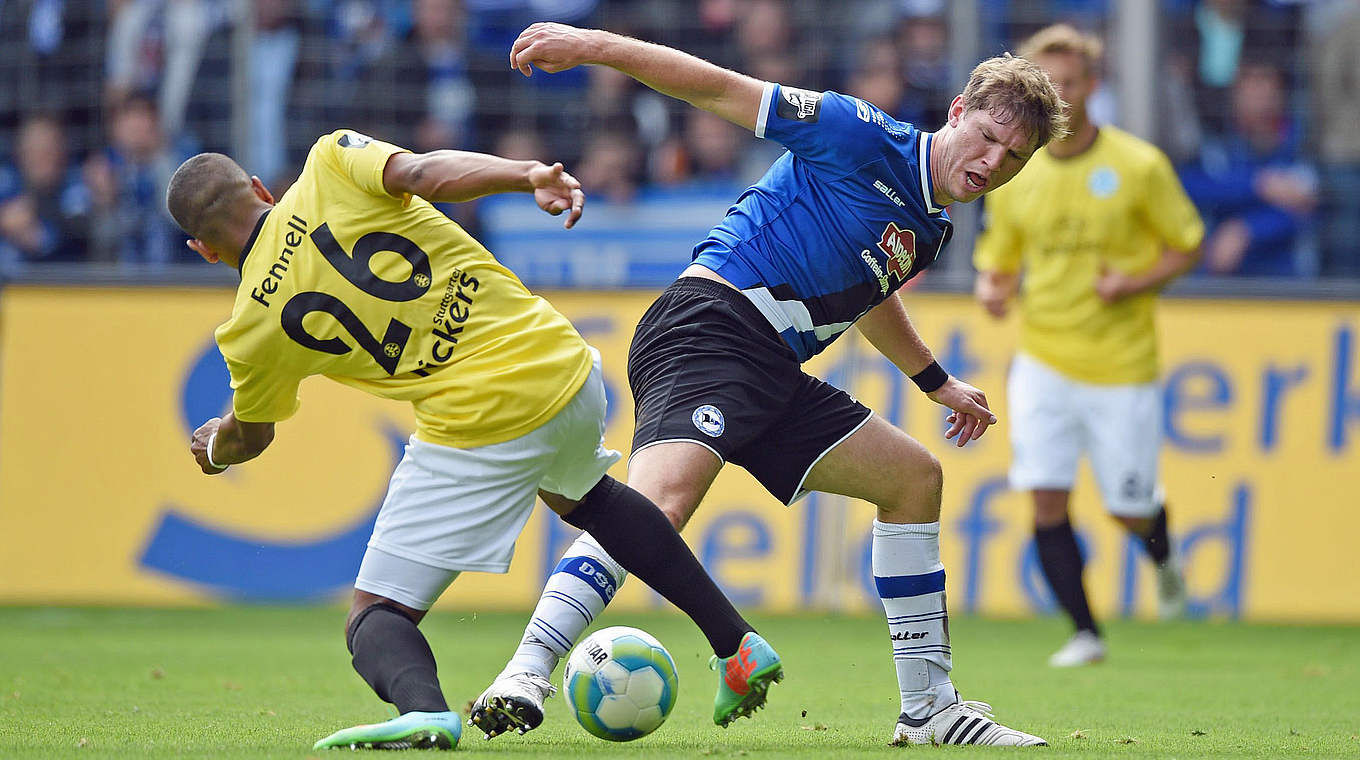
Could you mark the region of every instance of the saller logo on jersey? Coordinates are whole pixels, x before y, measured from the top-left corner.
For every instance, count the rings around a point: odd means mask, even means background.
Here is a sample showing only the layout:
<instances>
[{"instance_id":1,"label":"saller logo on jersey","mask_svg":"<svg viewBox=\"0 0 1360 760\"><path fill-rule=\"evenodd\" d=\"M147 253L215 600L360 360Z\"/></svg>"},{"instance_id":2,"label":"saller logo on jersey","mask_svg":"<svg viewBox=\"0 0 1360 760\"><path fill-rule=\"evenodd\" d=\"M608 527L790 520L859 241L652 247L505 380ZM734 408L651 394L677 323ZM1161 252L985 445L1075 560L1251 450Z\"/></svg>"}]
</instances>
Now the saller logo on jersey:
<instances>
[{"instance_id":1,"label":"saller logo on jersey","mask_svg":"<svg viewBox=\"0 0 1360 760\"><path fill-rule=\"evenodd\" d=\"M900 228L893 222L889 222L885 228L878 243L878 247L887 257L887 266L889 271L897 277L899 281L904 281L910 273L916 257L915 246L915 236L913 230Z\"/></svg>"},{"instance_id":2,"label":"saller logo on jersey","mask_svg":"<svg viewBox=\"0 0 1360 760\"><path fill-rule=\"evenodd\" d=\"M822 93L794 88L781 87L781 100L777 103L776 112L777 116L785 119L816 123L819 118L820 104Z\"/></svg>"}]
</instances>

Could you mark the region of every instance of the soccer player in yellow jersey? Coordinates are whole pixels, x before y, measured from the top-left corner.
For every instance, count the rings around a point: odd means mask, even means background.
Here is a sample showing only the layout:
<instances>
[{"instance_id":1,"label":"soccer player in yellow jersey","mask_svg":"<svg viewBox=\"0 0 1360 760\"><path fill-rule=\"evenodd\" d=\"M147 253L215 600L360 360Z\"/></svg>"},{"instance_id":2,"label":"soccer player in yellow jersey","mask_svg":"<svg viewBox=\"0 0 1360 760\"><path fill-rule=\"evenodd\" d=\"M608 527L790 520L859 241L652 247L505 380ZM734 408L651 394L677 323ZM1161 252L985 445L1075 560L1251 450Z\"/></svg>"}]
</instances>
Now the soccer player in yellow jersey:
<instances>
[{"instance_id":1,"label":"soccer player in yellow jersey","mask_svg":"<svg viewBox=\"0 0 1360 760\"><path fill-rule=\"evenodd\" d=\"M1076 626L1075 634L1049 661L1054 666L1074 666L1103 660L1106 649L1089 608L1081 577L1083 561L1067 512L1079 455L1088 454L1108 512L1141 540L1158 569L1160 611L1165 616L1177 614L1184 606L1184 582L1168 539L1165 503L1158 484L1161 415L1154 308L1158 290L1195 265L1204 227L1165 157L1157 148L1115 128L1091 124L1085 105L1097 82L1100 42L1064 24L1042 30L1022 46L1020 53L1045 69L1070 106L1072 134L1037 151L1026 169L1009 184L988 196L985 231L975 248L976 296L988 312L1000 319L1020 285L1021 340L1008 383L1013 459L1009 478L1014 489L1031 491L1035 510L1035 539L1043 571L1058 600Z\"/></svg>"},{"instance_id":2,"label":"soccer player in yellow jersey","mask_svg":"<svg viewBox=\"0 0 1360 760\"><path fill-rule=\"evenodd\" d=\"M215 333L235 390L231 412L196 429L190 448L204 473L212 475L260 455L274 438L275 425L295 413L300 379L320 374L381 397L412 402L418 425L395 472L359 570L345 636L356 670L401 716L387 722L345 729L317 742L315 746L388 749L456 746L462 726L441 692L431 649L416 626L436 599L461 571L504 572L538 495L567 522L588 531L618 564L588 576L602 594L612 594L626 568L696 620L720 658L762 656L780 676L778 657L736 612L653 502L605 474L621 456L603 445L605 397L599 357L559 312L531 293L479 243L431 205L501 192L532 192L540 208L575 224L585 202L579 183L561 167L452 150L417 155L352 131L339 130L316 141L297 182L279 199L224 154L204 153L185 161L168 183L168 208L203 258L240 269L241 280L231 317ZM537 705L509 704L502 710L524 730L543 720ZM719 698L736 686L751 709L763 702L765 689L720 679Z\"/></svg>"}]
</instances>

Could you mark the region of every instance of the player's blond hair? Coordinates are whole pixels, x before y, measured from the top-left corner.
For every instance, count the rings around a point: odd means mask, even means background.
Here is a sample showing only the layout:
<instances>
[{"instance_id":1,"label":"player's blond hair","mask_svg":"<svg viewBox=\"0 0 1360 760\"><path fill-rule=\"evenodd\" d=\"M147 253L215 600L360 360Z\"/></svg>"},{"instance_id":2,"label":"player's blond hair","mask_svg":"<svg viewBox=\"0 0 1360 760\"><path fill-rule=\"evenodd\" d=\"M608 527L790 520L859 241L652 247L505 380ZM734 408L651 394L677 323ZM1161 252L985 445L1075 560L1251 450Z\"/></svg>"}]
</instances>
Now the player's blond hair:
<instances>
[{"instance_id":1,"label":"player's blond hair","mask_svg":"<svg viewBox=\"0 0 1360 760\"><path fill-rule=\"evenodd\" d=\"M1038 55L1069 54L1081 57L1088 75L1095 75L1098 71L1103 53L1103 44L1097 36L1082 32L1068 24L1055 24L1039 30L1019 46L1019 56L1032 61Z\"/></svg>"},{"instance_id":2,"label":"player's blond hair","mask_svg":"<svg viewBox=\"0 0 1360 760\"><path fill-rule=\"evenodd\" d=\"M1055 139L1061 139L1068 134L1068 116L1066 107L1046 73L1031 61L1006 54L983 61L974 68L962 95L965 111L978 110L984 111L1001 123L1009 123L1018 119L1019 124L1034 141L1036 149Z\"/></svg>"}]
</instances>

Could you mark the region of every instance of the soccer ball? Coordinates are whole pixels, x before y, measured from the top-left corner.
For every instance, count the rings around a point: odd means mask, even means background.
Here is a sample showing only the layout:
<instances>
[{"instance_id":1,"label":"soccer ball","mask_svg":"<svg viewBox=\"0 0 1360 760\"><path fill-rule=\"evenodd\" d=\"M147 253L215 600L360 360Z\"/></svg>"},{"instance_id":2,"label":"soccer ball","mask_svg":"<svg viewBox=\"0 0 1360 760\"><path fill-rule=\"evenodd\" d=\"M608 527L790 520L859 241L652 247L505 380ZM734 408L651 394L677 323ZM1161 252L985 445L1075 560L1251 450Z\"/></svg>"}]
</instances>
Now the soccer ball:
<instances>
[{"instance_id":1,"label":"soccer ball","mask_svg":"<svg viewBox=\"0 0 1360 760\"><path fill-rule=\"evenodd\" d=\"M621 742L636 739L651 733L663 723L673 708L678 694L678 678L673 658L659 641L642 630L623 625L598 630L579 643L569 655L564 671L563 690L577 720L586 731L602 739Z\"/></svg>"}]
</instances>

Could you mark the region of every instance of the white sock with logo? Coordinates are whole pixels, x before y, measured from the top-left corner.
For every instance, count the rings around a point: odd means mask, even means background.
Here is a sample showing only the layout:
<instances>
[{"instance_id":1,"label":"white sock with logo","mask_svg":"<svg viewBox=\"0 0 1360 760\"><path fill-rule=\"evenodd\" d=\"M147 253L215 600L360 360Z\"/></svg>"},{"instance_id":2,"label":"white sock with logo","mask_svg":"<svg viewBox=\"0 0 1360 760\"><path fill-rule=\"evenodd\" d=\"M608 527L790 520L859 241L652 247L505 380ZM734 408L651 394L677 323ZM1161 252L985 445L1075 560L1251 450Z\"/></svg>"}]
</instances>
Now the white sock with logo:
<instances>
[{"instance_id":1,"label":"white sock with logo","mask_svg":"<svg viewBox=\"0 0 1360 760\"><path fill-rule=\"evenodd\" d=\"M939 552L939 522L920 524L891 524L875 520L873 524L872 566L875 583L887 616L901 697L902 711L914 719L926 718L958 700L949 675L952 664L944 586L944 571Z\"/></svg>"},{"instance_id":2,"label":"white sock with logo","mask_svg":"<svg viewBox=\"0 0 1360 760\"><path fill-rule=\"evenodd\" d=\"M597 615L605 608L625 579L627 572L611 558L588 533L583 533L566 551L548 580L518 648L502 673L529 672L549 679L559 660L567 655L571 647Z\"/></svg>"}]
</instances>

